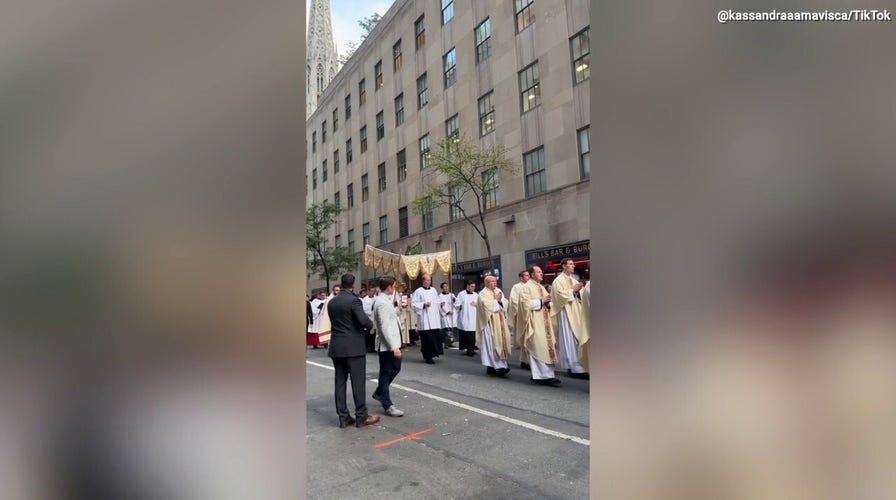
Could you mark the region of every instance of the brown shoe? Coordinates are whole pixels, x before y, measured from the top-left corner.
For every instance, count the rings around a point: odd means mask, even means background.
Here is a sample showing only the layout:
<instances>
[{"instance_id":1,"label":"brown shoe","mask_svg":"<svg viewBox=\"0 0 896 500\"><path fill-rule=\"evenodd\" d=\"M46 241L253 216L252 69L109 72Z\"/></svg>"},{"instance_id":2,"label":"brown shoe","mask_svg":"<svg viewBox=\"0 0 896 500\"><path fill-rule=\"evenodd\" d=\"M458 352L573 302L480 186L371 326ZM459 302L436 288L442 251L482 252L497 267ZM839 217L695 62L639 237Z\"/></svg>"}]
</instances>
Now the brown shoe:
<instances>
[{"instance_id":1,"label":"brown shoe","mask_svg":"<svg viewBox=\"0 0 896 500\"><path fill-rule=\"evenodd\" d=\"M351 425L355 424L355 420L353 417L349 417L344 419L340 417L340 420L339 427L343 429Z\"/></svg>"},{"instance_id":2,"label":"brown shoe","mask_svg":"<svg viewBox=\"0 0 896 500\"><path fill-rule=\"evenodd\" d=\"M369 425L374 424L380 421L380 416L371 415L362 421L358 420L355 424L357 428L361 428L361 427Z\"/></svg>"}]
</instances>

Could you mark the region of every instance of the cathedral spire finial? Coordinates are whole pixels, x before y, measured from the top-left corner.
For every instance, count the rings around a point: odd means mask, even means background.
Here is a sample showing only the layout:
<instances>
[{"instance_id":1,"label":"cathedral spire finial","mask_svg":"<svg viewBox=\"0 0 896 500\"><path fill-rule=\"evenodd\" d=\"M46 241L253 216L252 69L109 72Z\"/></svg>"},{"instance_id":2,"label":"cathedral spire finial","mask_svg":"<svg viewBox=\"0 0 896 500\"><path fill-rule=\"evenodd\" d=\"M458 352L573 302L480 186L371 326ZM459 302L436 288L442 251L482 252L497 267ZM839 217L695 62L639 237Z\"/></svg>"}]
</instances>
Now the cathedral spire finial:
<instances>
[{"instance_id":1,"label":"cathedral spire finial","mask_svg":"<svg viewBox=\"0 0 896 500\"><path fill-rule=\"evenodd\" d=\"M306 118L310 116L317 107L319 97L337 72L337 58L330 14L330 0L311 0L307 38L306 85Z\"/></svg>"}]
</instances>

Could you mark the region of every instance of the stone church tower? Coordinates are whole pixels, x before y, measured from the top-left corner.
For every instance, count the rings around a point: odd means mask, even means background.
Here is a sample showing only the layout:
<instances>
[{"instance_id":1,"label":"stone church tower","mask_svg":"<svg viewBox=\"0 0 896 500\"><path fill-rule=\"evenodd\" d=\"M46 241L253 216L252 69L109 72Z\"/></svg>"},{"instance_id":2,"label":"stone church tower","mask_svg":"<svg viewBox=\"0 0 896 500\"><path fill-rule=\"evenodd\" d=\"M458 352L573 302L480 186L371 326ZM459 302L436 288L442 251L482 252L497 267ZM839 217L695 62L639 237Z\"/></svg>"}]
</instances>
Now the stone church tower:
<instances>
[{"instance_id":1,"label":"stone church tower","mask_svg":"<svg viewBox=\"0 0 896 500\"><path fill-rule=\"evenodd\" d=\"M307 103L306 118L310 117L316 108L320 97L324 89L335 76L337 71L337 56L333 36L329 0L311 0L307 39L306 84L306 97Z\"/></svg>"}]
</instances>

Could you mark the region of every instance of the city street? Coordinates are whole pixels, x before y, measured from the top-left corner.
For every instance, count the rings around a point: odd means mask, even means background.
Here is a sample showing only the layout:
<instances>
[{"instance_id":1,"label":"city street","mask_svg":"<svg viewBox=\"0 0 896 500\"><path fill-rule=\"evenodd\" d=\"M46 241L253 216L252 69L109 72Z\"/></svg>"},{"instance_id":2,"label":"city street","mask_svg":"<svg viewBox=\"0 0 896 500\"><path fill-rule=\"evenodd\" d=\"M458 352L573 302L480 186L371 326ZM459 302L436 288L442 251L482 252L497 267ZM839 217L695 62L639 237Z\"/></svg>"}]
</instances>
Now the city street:
<instances>
[{"instance_id":1,"label":"city street","mask_svg":"<svg viewBox=\"0 0 896 500\"><path fill-rule=\"evenodd\" d=\"M325 349L307 349L307 425L308 499L383 498L447 499L452 498L585 499L589 497L589 382L557 373L563 384L557 388L531 384L529 371L520 369L517 360L505 379L486 375L478 354L471 358L451 348L432 365L425 364L417 347L410 347L404 352L402 370L392 386L392 402L406 414L400 418L386 416L381 405L371 398L379 366L376 354L367 354L367 403L370 414L382 417L379 423L363 428L339 428L333 400L334 371ZM347 397L350 411L354 411L350 386ZM518 360L518 351L513 351L513 359Z\"/></svg>"}]
</instances>

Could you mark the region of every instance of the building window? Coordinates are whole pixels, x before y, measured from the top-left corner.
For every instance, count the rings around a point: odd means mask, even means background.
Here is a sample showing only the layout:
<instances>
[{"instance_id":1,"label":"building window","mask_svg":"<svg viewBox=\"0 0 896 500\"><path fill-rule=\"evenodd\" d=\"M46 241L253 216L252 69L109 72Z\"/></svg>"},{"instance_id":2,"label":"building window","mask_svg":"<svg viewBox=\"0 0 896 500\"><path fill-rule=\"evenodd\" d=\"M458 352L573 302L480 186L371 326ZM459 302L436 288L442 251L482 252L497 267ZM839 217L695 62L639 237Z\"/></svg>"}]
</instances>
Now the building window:
<instances>
[{"instance_id":1,"label":"building window","mask_svg":"<svg viewBox=\"0 0 896 500\"><path fill-rule=\"evenodd\" d=\"M364 223L362 226L362 231L363 245L366 245L365 246L370 244L370 230L369 223Z\"/></svg>"},{"instance_id":2,"label":"building window","mask_svg":"<svg viewBox=\"0 0 896 500\"><path fill-rule=\"evenodd\" d=\"M355 252L355 248L354 229L349 229L348 232L348 250L351 252Z\"/></svg>"},{"instance_id":3,"label":"building window","mask_svg":"<svg viewBox=\"0 0 896 500\"><path fill-rule=\"evenodd\" d=\"M383 87L382 59L375 64L374 72L375 76L375 91L377 91Z\"/></svg>"},{"instance_id":4,"label":"building window","mask_svg":"<svg viewBox=\"0 0 896 500\"><path fill-rule=\"evenodd\" d=\"M474 30L474 35L476 47L476 60L477 64L484 61L490 57L490 21L488 17Z\"/></svg>"},{"instance_id":5,"label":"building window","mask_svg":"<svg viewBox=\"0 0 896 500\"><path fill-rule=\"evenodd\" d=\"M384 115L382 110L376 116L376 128L377 142L384 138Z\"/></svg>"},{"instance_id":6,"label":"building window","mask_svg":"<svg viewBox=\"0 0 896 500\"><path fill-rule=\"evenodd\" d=\"M334 246L337 248L341 247L341 235L339 234L337 234L334 239Z\"/></svg>"},{"instance_id":7,"label":"building window","mask_svg":"<svg viewBox=\"0 0 896 500\"><path fill-rule=\"evenodd\" d=\"M345 96L345 101L344 105L345 111L345 119L348 120L351 116L351 95L349 94Z\"/></svg>"},{"instance_id":8,"label":"building window","mask_svg":"<svg viewBox=\"0 0 896 500\"><path fill-rule=\"evenodd\" d=\"M316 131L313 131L312 134L312 152L316 152L317 139L317 135Z\"/></svg>"},{"instance_id":9,"label":"building window","mask_svg":"<svg viewBox=\"0 0 896 500\"><path fill-rule=\"evenodd\" d=\"M404 206L399 209L399 237L402 238L407 237L409 233L408 206Z\"/></svg>"},{"instance_id":10,"label":"building window","mask_svg":"<svg viewBox=\"0 0 896 500\"><path fill-rule=\"evenodd\" d=\"M360 132L360 149L362 154L367 151L367 131L366 126L361 127Z\"/></svg>"},{"instance_id":11,"label":"building window","mask_svg":"<svg viewBox=\"0 0 896 500\"><path fill-rule=\"evenodd\" d=\"M415 32L415 50L419 50L421 48L425 46L426 39L425 36L425 28L424 15L420 14L422 15L416 20L414 24Z\"/></svg>"},{"instance_id":12,"label":"building window","mask_svg":"<svg viewBox=\"0 0 896 500\"><path fill-rule=\"evenodd\" d=\"M381 245L388 243L388 231L387 216L386 215L379 217L379 241Z\"/></svg>"},{"instance_id":13,"label":"building window","mask_svg":"<svg viewBox=\"0 0 896 500\"><path fill-rule=\"evenodd\" d=\"M341 209L341 196L339 191L336 191L334 195L334 203L337 209Z\"/></svg>"},{"instance_id":14,"label":"building window","mask_svg":"<svg viewBox=\"0 0 896 500\"><path fill-rule=\"evenodd\" d=\"M328 180L327 160L323 160L322 163L322 181L325 182Z\"/></svg>"},{"instance_id":15,"label":"building window","mask_svg":"<svg viewBox=\"0 0 896 500\"><path fill-rule=\"evenodd\" d=\"M450 87L455 83L456 77L456 53L455 48L453 48L443 56L444 85L446 89Z\"/></svg>"},{"instance_id":16,"label":"building window","mask_svg":"<svg viewBox=\"0 0 896 500\"><path fill-rule=\"evenodd\" d=\"M327 124L326 120L324 120L321 125L321 142L323 145L326 141L327 128Z\"/></svg>"},{"instance_id":17,"label":"building window","mask_svg":"<svg viewBox=\"0 0 896 500\"><path fill-rule=\"evenodd\" d=\"M334 173L335 174L339 173L340 163L339 155L339 151L338 149L334 151L333 159Z\"/></svg>"},{"instance_id":18,"label":"building window","mask_svg":"<svg viewBox=\"0 0 896 500\"><path fill-rule=\"evenodd\" d=\"M441 0L441 13L442 25L447 24L453 17L453 0Z\"/></svg>"},{"instance_id":19,"label":"building window","mask_svg":"<svg viewBox=\"0 0 896 500\"><path fill-rule=\"evenodd\" d=\"M312 189L316 189L317 188L318 174L317 176L318 171L315 167L312 172Z\"/></svg>"},{"instance_id":20,"label":"building window","mask_svg":"<svg viewBox=\"0 0 896 500\"><path fill-rule=\"evenodd\" d=\"M407 179L407 174L406 151L407 150L403 149L397 153L397 178L399 183Z\"/></svg>"},{"instance_id":21,"label":"building window","mask_svg":"<svg viewBox=\"0 0 896 500\"><path fill-rule=\"evenodd\" d=\"M353 208L354 204L353 185L353 183L349 183L346 190L347 196L347 208L349 209Z\"/></svg>"},{"instance_id":22,"label":"building window","mask_svg":"<svg viewBox=\"0 0 896 500\"><path fill-rule=\"evenodd\" d=\"M427 74L424 72L417 80L418 107L418 109L422 109L428 102L427 83Z\"/></svg>"},{"instance_id":23,"label":"building window","mask_svg":"<svg viewBox=\"0 0 896 500\"><path fill-rule=\"evenodd\" d=\"M352 147L352 139L348 139L345 144L346 144L346 159L347 165L351 163L353 158Z\"/></svg>"},{"instance_id":24,"label":"building window","mask_svg":"<svg viewBox=\"0 0 896 500\"><path fill-rule=\"evenodd\" d=\"M433 213L430 202L431 198L427 196L427 206L422 213L422 227L424 231L433 228Z\"/></svg>"},{"instance_id":25,"label":"building window","mask_svg":"<svg viewBox=\"0 0 896 500\"><path fill-rule=\"evenodd\" d=\"M418 140L420 155L420 162L421 170L426 169L430 148L430 143L428 134L422 137Z\"/></svg>"},{"instance_id":26,"label":"building window","mask_svg":"<svg viewBox=\"0 0 896 500\"><path fill-rule=\"evenodd\" d=\"M384 192L386 189L386 168L385 163L378 164L378 192Z\"/></svg>"},{"instance_id":27,"label":"building window","mask_svg":"<svg viewBox=\"0 0 896 500\"><path fill-rule=\"evenodd\" d=\"M522 113L524 113L540 104L540 86L538 70L538 63L536 62L522 70L519 74L519 81L521 96L521 101Z\"/></svg>"},{"instance_id":28,"label":"building window","mask_svg":"<svg viewBox=\"0 0 896 500\"><path fill-rule=\"evenodd\" d=\"M459 134L458 117L457 113L451 117L445 122L446 128L446 138L454 138L454 142L457 142Z\"/></svg>"},{"instance_id":29,"label":"building window","mask_svg":"<svg viewBox=\"0 0 896 500\"><path fill-rule=\"evenodd\" d=\"M460 208L461 198L460 191L460 187L452 186L449 191L450 200L449 207L449 221L454 222L462 217Z\"/></svg>"},{"instance_id":30,"label":"building window","mask_svg":"<svg viewBox=\"0 0 896 500\"><path fill-rule=\"evenodd\" d=\"M361 184L362 192L362 202L368 201L369 196L368 173L362 176L362 186Z\"/></svg>"},{"instance_id":31,"label":"building window","mask_svg":"<svg viewBox=\"0 0 896 500\"><path fill-rule=\"evenodd\" d=\"M498 177L498 173L496 169L491 169L482 173L482 178L484 190L485 208L488 209L497 206Z\"/></svg>"},{"instance_id":32,"label":"building window","mask_svg":"<svg viewBox=\"0 0 896 500\"><path fill-rule=\"evenodd\" d=\"M402 66L402 61L401 38L393 46L393 51L392 49L393 57L393 71L396 72L400 70Z\"/></svg>"},{"instance_id":33,"label":"building window","mask_svg":"<svg viewBox=\"0 0 896 500\"><path fill-rule=\"evenodd\" d=\"M358 84L359 96L359 106L363 106L366 102L366 88L365 79L361 79Z\"/></svg>"},{"instance_id":34,"label":"building window","mask_svg":"<svg viewBox=\"0 0 896 500\"><path fill-rule=\"evenodd\" d=\"M515 9L516 25L518 34L534 22L534 14L532 6L534 0L515 0Z\"/></svg>"},{"instance_id":35,"label":"building window","mask_svg":"<svg viewBox=\"0 0 896 500\"><path fill-rule=\"evenodd\" d=\"M590 28L586 28L582 32L570 39L574 83L579 83L589 78L590 74Z\"/></svg>"},{"instance_id":36,"label":"building window","mask_svg":"<svg viewBox=\"0 0 896 500\"><path fill-rule=\"evenodd\" d=\"M525 187L526 197L531 197L546 191L546 185L544 159L544 147L523 155L525 182Z\"/></svg>"},{"instance_id":37,"label":"building window","mask_svg":"<svg viewBox=\"0 0 896 500\"><path fill-rule=\"evenodd\" d=\"M338 108L334 108L333 113L332 119L333 125L333 132L335 133L338 129Z\"/></svg>"},{"instance_id":38,"label":"building window","mask_svg":"<svg viewBox=\"0 0 896 500\"><path fill-rule=\"evenodd\" d=\"M403 93L398 95L395 99L395 115L396 127L402 125L404 122L404 112L403 97Z\"/></svg>"},{"instance_id":39,"label":"building window","mask_svg":"<svg viewBox=\"0 0 896 500\"><path fill-rule=\"evenodd\" d=\"M578 130L578 143L580 166L580 171L581 179L590 179L590 140L589 136L590 130L590 126Z\"/></svg>"},{"instance_id":40,"label":"building window","mask_svg":"<svg viewBox=\"0 0 896 500\"><path fill-rule=\"evenodd\" d=\"M493 92L490 91L478 100L479 116L479 122L480 136L483 136L494 130L495 126L495 110L492 98Z\"/></svg>"}]
</instances>

